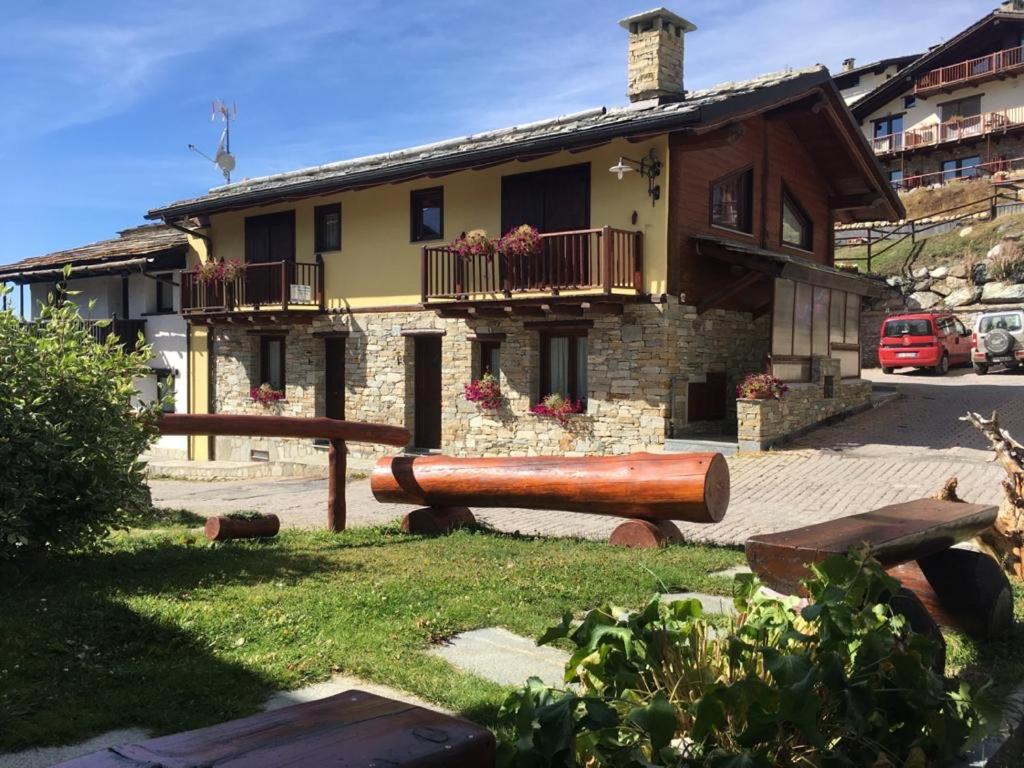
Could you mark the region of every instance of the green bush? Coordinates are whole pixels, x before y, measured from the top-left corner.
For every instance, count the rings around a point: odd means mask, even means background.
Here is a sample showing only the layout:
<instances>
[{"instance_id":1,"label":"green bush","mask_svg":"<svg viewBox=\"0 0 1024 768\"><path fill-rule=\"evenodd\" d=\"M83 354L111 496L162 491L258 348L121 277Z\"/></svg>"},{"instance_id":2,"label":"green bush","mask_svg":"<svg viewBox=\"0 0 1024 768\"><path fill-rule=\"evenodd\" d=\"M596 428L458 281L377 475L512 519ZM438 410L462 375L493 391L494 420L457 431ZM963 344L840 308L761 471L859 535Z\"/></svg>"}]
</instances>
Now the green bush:
<instances>
[{"instance_id":1,"label":"green bush","mask_svg":"<svg viewBox=\"0 0 1024 768\"><path fill-rule=\"evenodd\" d=\"M113 527L122 527L148 509L149 497L139 457L155 438L159 403L136 407L133 379L148 373L149 348L128 353L112 333L102 345L96 341L81 320L76 306L58 296L42 309L37 322L25 325L10 311L0 312L0 559L42 551L63 551L93 545Z\"/></svg>"},{"instance_id":2,"label":"green bush","mask_svg":"<svg viewBox=\"0 0 1024 768\"><path fill-rule=\"evenodd\" d=\"M988 721L974 693L932 671L935 641L913 632L884 603L897 585L874 561L862 555L825 560L807 583L812 602L798 611L796 599L776 600L759 594L752 576L738 576L733 594L739 614L730 632L717 631L702 618L696 599L664 604L656 598L635 614L607 604L590 612L577 624L567 616L537 642L567 638L576 646L565 671L569 690L551 690L535 678L508 699L502 710L502 722L515 736L500 743L500 765L520 768L544 766L722 768L770 768L774 766L825 766L922 767L955 756L970 738L982 736Z\"/></svg>"}]
</instances>

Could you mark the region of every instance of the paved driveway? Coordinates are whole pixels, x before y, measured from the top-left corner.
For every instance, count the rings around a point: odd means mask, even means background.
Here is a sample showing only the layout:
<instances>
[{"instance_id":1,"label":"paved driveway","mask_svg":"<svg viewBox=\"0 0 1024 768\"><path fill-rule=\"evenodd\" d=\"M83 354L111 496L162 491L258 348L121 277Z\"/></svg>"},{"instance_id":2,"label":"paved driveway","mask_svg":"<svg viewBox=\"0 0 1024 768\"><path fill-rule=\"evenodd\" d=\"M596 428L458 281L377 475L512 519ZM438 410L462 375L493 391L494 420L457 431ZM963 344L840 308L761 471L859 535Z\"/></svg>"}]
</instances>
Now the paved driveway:
<instances>
[{"instance_id":1,"label":"paved driveway","mask_svg":"<svg viewBox=\"0 0 1024 768\"><path fill-rule=\"evenodd\" d=\"M998 409L1003 425L1020 438L1024 436L1024 375L996 372L980 378L968 370L955 370L942 379L918 372L885 376L874 370L864 374L878 385L895 388L904 396L899 400L806 435L782 450L730 458L732 501L726 519L714 526L679 525L689 539L737 546L753 533L783 530L933 494L949 476L957 475L963 499L997 504L1003 472L990 459L983 438L957 418L969 409L986 414ZM323 524L326 504L326 480L287 479L234 482L151 481L157 505L187 508L204 515L248 509L277 513L288 526L317 527ZM546 511L497 509L477 511L478 517L501 530L543 535L605 538L618 522L613 518ZM367 479L348 483L349 525L375 524L399 517L409 508L376 503L370 493Z\"/></svg>"}]
</instances>

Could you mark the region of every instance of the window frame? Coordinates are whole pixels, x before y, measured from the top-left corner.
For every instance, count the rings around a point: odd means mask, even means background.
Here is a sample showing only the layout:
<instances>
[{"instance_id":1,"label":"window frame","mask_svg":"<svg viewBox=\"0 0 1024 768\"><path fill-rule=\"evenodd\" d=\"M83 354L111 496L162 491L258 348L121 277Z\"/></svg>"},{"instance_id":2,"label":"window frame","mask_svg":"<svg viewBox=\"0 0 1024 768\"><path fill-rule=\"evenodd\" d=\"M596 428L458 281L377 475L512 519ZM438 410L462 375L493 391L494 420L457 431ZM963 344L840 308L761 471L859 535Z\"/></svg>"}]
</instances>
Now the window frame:
<instances>
[{"instance_id":1,"label":"window frame","mask_svg":"<svg viewBox=\"0 0 1024 768\"><path fill-rule=\"evenodd\" d=\"M901 112L899 113L894 113L872 120L872 139L878 139L903 133L904 131L904 118L906 113ZM900 121L899 131L893 130L893 123L896 119ZM885 133L878 133L878 127L883 124L887 125Z\"/></svg>"},{"instance_id":2,"label":"window frame","mask_svg":"<svg viewBox=\"0 0 1024 768\"><path fill-rule=\"evenodd\" d=\"M708 222L711 227L752 237L754 233L754 193L755 181L753 164L749 164L743 167L730 172L712 180L709 185L708 212ZM738 228L716 221L715 191L731 180L745 177L747 180L742 202L745 209L738 212Z\"/></svg>"},{"instance_id":3,"label":"window frame","mask_svg":"<svg viewBox=\"0 0 1024 768\"><path fill-rule=\"evenodd\" d=\"M488 372L496 380L500 380L501 370L500 354L501 348L501 341L497 339L478 339L474 342L477 346L476 365L476 379L482 379ZM498 358L496 370L485 370L485 362L493 362L492 354L497 354Z\"/></svg>"},{"instance_id":4,"label":"window frame","mask_svg":"<svg viewBox=\"0 0 1024 768\"><path fill-rule=\"evenodd\" d=\"M581 337L589 342L589 328L559 328L547 330L541 330L539 334L540 346L540 356L538 394L538 402L554 393L549 390L551 369L550 344L553 338L566 338L568 342L567 392L559 393L565 397L581 403L585 409L588 401L588 392L579 392L578 344ZM589 346L588 345L587 355L589 361Z\"/></svg>"},{"instance_id":5,"label":"window frame","mask_svg":"<svg viewBox=\"0 0 1024 768\"><path fill-rule=\"evenodd\" d=\"M151 369L156 381L156 394L157 400L162 399L167 380L171 381L170 391L166 393L172 395L170 404L161 406L162 413L169 414L176 413L176 404L177 388L176 388L174 371L168 368L153 368Z\"/></svg>"},{"instance_id":6,"label":"window frame","mask_svg":"<svg viewBox=\"0 0 1024 768\"><path fill-rule=\"evenodd\" d=\"M174 304L173 277L171 273L167 273L153 276L156 284L156 291L154 309L154 314L169 314L175 312ZM169 305L165 305L162 301L164 297L164 290L167 293L166 297L169 301Z\"/></svg>"},{"instance_id":7,"label":"window frame","mask_svg":"<svg viewBox=\"0 0 1024 768\"><path fill-rule=\"evenodd\" d=\"M815 235L813 221L804 208L783 182L781 194L779 214L780 218L779 242L781 246L803 251L809 253L813 253ZM787 202L804 224L803 231L803 242L797 243L785 240L785 223Z\"/></svg>"},{"instance_id":8,"label":"window frame","mask_svg":"<svg viewBox=\"0 0 1024 768\"><path fill-rule=\"evenodd\" d=\"M444 187L442 185L433 187L410 190L410 242L426 242L444 240ZM440 199L439 209L440 213L439 222L439 231L436 236L423 232L422 212L425 208L422 204L423 199L436 194Z\"/></svg>"},{"instance_id":9,"label":"window frame","mask_svg":"<svg viewBox=\"0 0 1024 768\"><path fill-rule=\"evenodd\" d=\"M287 377L286 360L286 336L282 334L260 334L259 339L259 382L256 386L266 383L276 390L285 392ZM268 367L270 356L270 344L275 341L280 343L279 352L280 386L276 386L270 379Z\"/></svg>"},{"instance_id":10,"label":"window frame","mask_svg":"<svg viewBox=\"0 0 1024 768\"><path fill-rule=\"evenodd\" d=\"M318 253L338 251L342 250L342 221L341 202L333 203L315 206L314 211L314 251ZM323 233L323 219L330 214L336 214L338 219L337 243L325 243Z\"/></svg>"}]
</instances>

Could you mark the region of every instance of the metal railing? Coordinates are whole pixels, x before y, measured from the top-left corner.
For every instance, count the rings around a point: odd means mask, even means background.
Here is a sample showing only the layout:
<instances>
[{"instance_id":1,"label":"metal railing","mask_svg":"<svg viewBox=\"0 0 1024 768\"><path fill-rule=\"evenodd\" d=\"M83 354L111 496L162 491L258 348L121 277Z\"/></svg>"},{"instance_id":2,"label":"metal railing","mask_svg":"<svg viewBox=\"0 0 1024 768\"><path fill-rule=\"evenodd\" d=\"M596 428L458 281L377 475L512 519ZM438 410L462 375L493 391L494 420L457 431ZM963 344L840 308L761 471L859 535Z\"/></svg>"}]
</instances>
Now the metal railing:
<instances>
[{"instance_id":1,"label":"metal railing","mask_svg":"<svg viewBox=\"0 0 1024 768\"><path fill-rule=\"evenodd\" d=\"M887 227L883 226L869 226L851 233L837 234L834 240L835 262L864 262L866 272L871 273L873 261L902 243L909 241L912 246L930 237L955 230L966 220L973 220L980 214L987 214L990 220L1006 214L1019 212L1022 204L1015 195L1010 196L1006 190L996 188L991 195L978 200L950 207L924 216ZM840 248L865 248L864 255L840 255ZM908 259L913 257L913 248ZM909 266L909 262L904 265L904 270Z\"/></svg>"},{"instance_id":2,"label":"metal railing","mask_svg":"<svg viewBox=\"0 0 1024 768\"><path fill-rule=\"evenodd\" d=\"M286 310L292 307L324 307L323 264L286 261L274 262L245 264L237 275L226 280L205 279L196 271L184 271L181 276L181 309L183 315L226 313L244 309L279 308Z\"/></svg>"},{"instance_id":3,"label":"metal railing","mask_svg":"<svg viewBox=\"0 0 1024 768\"><path fill-rule=\"evenodd\" d=\"M641 232L604 228L541 234L541 252L527 255L498 254L463 257L450 246L423 247L421 261L421 290L423 303L438 299L464 300L505 298L528 292L556 294L563 290L594 289L609 293L616 289L631 289L640 294L643 290L643 236Z\"/></svg>"},{"instance_id":4,"label":"metal railing","mask_svg":"<svg viewBox=\"0 0 1024 768\"><path fill-rule=\"evenodd\" d=\"M990 54L932 70L922 75L916 80L914 91L917 94L937 89L947 88L953 85L980 78L988 78L1021 67L1024 63L1024 45L1013 48L1001 50Z\"/></svg>"}]
</instances>

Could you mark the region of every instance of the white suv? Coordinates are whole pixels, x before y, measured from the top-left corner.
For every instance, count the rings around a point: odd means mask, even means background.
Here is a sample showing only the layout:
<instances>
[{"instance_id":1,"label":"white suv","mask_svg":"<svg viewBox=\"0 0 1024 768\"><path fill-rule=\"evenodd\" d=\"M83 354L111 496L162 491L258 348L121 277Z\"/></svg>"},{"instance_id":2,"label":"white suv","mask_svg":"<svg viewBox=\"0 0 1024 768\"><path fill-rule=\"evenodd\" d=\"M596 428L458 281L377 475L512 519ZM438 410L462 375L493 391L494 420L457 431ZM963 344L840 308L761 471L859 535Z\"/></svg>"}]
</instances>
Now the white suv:
<instances>
[{"instance_id":1,"label":"white suv","mask_svg":"<svg viewBox=\"0 0 1024 768\"><path fill-rule=\"evenodd\" d=\"M980 315L977 320L972 339L972 363L976 373L983 375L987 373L990 365L1001 363L1013 369L1024 363L1024 309L996 312L987 312Z\"/></svg>"}]
</instances>

